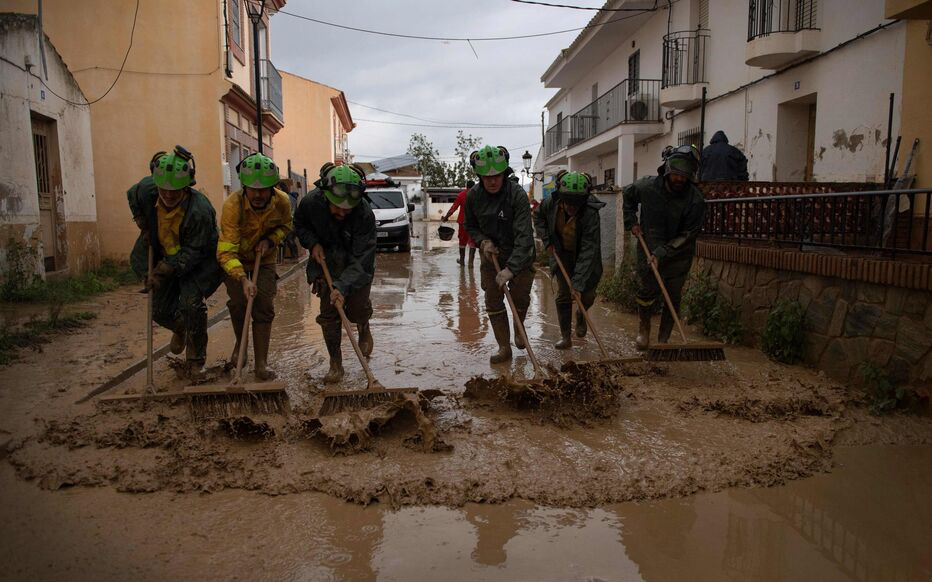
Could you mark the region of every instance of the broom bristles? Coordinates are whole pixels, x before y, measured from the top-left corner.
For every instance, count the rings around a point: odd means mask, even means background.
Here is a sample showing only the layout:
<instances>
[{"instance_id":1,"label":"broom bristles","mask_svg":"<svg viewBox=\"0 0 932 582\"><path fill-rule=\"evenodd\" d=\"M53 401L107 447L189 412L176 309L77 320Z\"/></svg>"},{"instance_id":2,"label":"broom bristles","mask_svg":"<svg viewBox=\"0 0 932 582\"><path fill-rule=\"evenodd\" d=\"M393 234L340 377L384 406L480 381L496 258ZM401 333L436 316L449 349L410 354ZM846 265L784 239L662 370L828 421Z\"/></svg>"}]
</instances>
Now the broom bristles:
<instances>
[{"instance_id":1,"label":"broom bristles","mask_svg":"<svg viewBox=\"0 0 932 582\"><path fill-rule=\"evenodd\" d=\"M350 391L343 393L326 393L318 415L323 416L335 414L342 412L363 410L377 406L384 403L403 399L405 393L416 393L417 388L404 389L389 389L384 391L378 390Z\"/></svg>"},{"instance_id":2,"label":"broom bristles","mask_svg":"<svg viewBox=\"0 0 932 582\"><path fill-rule=\"evenodd\" d=\"M286 392L282 392L226 394L222 395L194 395L189 400L189 409L193 420L207 420L220 419L252 414L281 414L287 412L286 399Z\"/></svg>"},{"instance_id":3,"label":"broom bristles","mask_svg":"<svg viewBox=\"0 0 932 582\"><path fill-rule=\"evenodd\" d=\"M680 344L662 344L654 346L650 346L644 358L649 361L661 362L682 361L686 362L695 361L723 361L726 359L723 347L709 344L695 346Z\"/></svg>"}]
</instances>

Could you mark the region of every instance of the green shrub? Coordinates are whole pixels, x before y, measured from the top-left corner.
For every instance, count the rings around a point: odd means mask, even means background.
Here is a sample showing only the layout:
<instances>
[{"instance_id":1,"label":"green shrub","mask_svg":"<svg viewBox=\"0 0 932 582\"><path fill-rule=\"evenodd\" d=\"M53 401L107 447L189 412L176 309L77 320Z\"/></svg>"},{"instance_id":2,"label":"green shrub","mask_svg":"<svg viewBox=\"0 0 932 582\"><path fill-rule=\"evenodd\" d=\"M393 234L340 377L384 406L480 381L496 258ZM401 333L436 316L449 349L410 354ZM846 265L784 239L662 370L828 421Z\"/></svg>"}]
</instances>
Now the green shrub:
<instances>
[{"instance_id":1,"label":"green shrub","mask_svg":"<svg viewBox=\"0 0 932 582\"><path fill-rule=\"evenodd\" d=\"M638 305L636 301L636 296L639 286L637 274L632 261L623 261L618 269L611 276L602 278L597 289L597 294L605 300L616 304L626 312L637 313Z\"/></svg>"},{"instance_id":2,"label":"green shrub","mask_svg":"<svg viewBox=\"0 0 932 582\"><path fill-rule=\"evenodd\" d=\"M898 410L913 411L918 407L920 399L914 390L908 387L899 385L894 381L886 370L868 362L863 362L859 367L870 412L875 415L887 414Z\"/></svg>"},{"instance_id":3,"label":"green shrub","mask_svg":"<svg viewBox=\"0 0 932 582\"><path fill-rule=\"evenodd\" d=\"M45 320L33 320L26 322L22 329L16 330L11 330L7 328L0 329L0 365L7 365L16 359L16 353L20 348L34 347L49 341L47 336L59 332L77 329L87 326L87 322L96 318L96 314L89 312L80 312L61 316L57 311L54 315Z\"/></svg>"},{"instance_id":4,"label":"green shrub","mask_svg":"<svg viewBox=\"0 0 932 582\"><path fill-rule=\"evenodd\" d=\"M762 349L770 358L779 362L791 364L801 360L803 354L805 310L799 302L785 299L780 299L769 312L762 338Z\"/></svg>"},{"instance_id":5,"label":"green shrub","mask_svg":"<svg viewBox=\"0 0 932 582\"><path fill-rule=\"evenodd\" d=\"M741 321L739 309L720 295L716 284L707 274L700 274L691 277L683 294L682 303L682 310L683 318L689 323L698 323L703 334L730 344L742 343L745 336L745 329Z\"/></svg>"}]
</instances>

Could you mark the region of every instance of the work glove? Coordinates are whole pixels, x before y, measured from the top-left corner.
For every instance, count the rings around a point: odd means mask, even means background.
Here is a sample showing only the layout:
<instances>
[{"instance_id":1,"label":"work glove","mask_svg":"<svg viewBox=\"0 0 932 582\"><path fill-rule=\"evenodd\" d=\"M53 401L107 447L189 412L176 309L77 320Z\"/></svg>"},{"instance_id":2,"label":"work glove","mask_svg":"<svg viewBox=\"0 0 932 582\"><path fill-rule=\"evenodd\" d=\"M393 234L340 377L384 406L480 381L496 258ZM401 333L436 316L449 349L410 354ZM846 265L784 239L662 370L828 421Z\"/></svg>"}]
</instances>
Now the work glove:
<instances>
[{"instance_id":1,"label":"work glove","mask_svg":"<svg viewBox=\"0 0 932 582\"><path fill-rule=\"evenodd\" d=\"M449 216L448 215L444 215L441 219L442 224L443 223L448 221L449 220Z\"/></svg>"},{"instance_id":2,"label":"work glove","mask_svg":"<svg viewBox=\"0 0 932 582\"><path fill-rule=\"evenodd\" d=\"M664 246L660 246L656 248L652 251L653 256L657 259L658 262L662 261L668 254L669 250L665 245Z\"/></svg>"},{"instance_id":3,"label":"work glove","mask_svg":"<svg viewBox=\"0 0 932 582\"><path fill-rule=\"evenodd\" d=\"M496 276L495 279L496 284L502 289L508 282L514 278L514 275L510 269L506 267L500 271Z\"/></svg>"},{"instance_id":4,"label":"work glove","mask_svg":"<svg viewBox=\"0 0 932 582\"><path fill-rule=\"evenodd\" d=\"M491 255L500 253L497 247L493 241L489 239L485 239L480 244L480 251L483 255L485 257L490 260L491 259Z\"/></svg>"},{"instance_id":5,"label":"work glove","mask_svg":"<svg viewBox=\"0 0 932 582\"><path fill-rule=\"evenodd\" d=\"M157 290L160 286L164 284L167 279L174 275L175 268L164 261L160 261L153 269L147 279L148 287L153 290Z\"/></svg>"}]
</instances>

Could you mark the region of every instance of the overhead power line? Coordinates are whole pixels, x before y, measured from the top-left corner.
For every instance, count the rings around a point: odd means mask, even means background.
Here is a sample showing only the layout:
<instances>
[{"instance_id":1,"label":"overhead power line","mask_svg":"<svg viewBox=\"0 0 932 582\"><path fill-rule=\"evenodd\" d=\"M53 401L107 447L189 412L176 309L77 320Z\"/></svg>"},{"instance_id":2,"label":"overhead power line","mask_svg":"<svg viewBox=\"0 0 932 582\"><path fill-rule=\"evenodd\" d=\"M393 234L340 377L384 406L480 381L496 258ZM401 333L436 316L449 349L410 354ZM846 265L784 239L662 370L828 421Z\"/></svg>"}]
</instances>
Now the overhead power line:
<instances>
[{"instance_id":1,"label":"overhead power line","mask_svg":"<svg viewBox=\"0 0 932 582\"><path fill-rule=\"evenodd\" d=\"M512 2L550 7L572 9L590 11L615 12L642 12L646 9L624 8L610 8L588 7L572 5L547 3L533 0L511 0Z\"/></svg>"},{"instance_id":2,"label":"overhead power line","mask_svg":"<svg viewBox=\"0 0 932 582\"><path fill-rule=\"evenodd\" d=\"M137 0L133 20L130 36L129 43L119 70L113 81L107 90L99 97L91 101L80 102L72 101L58 94L50 87L45 82L40 76L35 74L5 58L0 57L4 61L28 73L40 81L41 84L51 93L63 101L72 105L81 106L90 106L104 99L111 91L121 77L134 41L134 37L138 16L140 1Z\"/></svg>"},{"instance_id":3,"label":"overhead power line","mask_svg":"<svg viewBox=\"0 0 932 582\"><path fill-rule=\"evenodd\" d=\"M516 125L526 125L524 124L519 124L472 122L467 122L443 120L430 119L404 113L397 112L368 105L350 100L348 100L349 103L377 111L425 122L432 123L450 125L461 125L491 127L513 127Z\"/></svg>"},{"instance_id":4,"label":"overhead power line","mask_svg":"<svg viewBox=\"0 0 932 582\"><path fill-rule=\"evenodd\" d=\"M656 10L655 8L641 10L636 13L616 18L600 23L589 24L585 26L547 32L508 36L486 37L447 37L416 35L397 33L349 26L313 18L281 10L277 11L277 13L331 27L358 32L382 36L421 40L471 42L517 40L544 37L597 28L613 23L636 17L642 14Z\"/></svg>"}]
</instances>

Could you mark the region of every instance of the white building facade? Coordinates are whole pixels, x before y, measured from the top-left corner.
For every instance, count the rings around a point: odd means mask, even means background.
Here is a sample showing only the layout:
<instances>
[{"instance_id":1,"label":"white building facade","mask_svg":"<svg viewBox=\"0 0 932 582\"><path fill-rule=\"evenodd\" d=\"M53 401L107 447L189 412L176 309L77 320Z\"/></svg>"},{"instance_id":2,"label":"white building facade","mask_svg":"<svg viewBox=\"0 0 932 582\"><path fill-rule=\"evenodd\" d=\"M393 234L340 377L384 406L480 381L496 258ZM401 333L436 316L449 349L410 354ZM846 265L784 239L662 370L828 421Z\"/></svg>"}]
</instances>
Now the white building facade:
<instances>
[{"instance_id":1,"label":"white building facade","mask_svg":"<svg viewBox=\"0 0 932 582\"><path fill-rule=\"evenodd\" d=\"M600 11L587 28L565 49L542 75L544 85L559 90L546 105L549 118L542 154L545 180L562 168L589 172L600 185L622 187L641 176L655 174L665 145L700 144L702 123L700 103L704 88L707 96L704 120L705 145L715 131L724 130L732 144L746 153L751 181L882 182L884 174L890 93L902 90L905 23L884 19L884 0L679 0L672 2L608 0L603 8L642 9L646 11ZM899 135L899 99L895 101L892 137Z\"/></svg>"}]
</instances>

